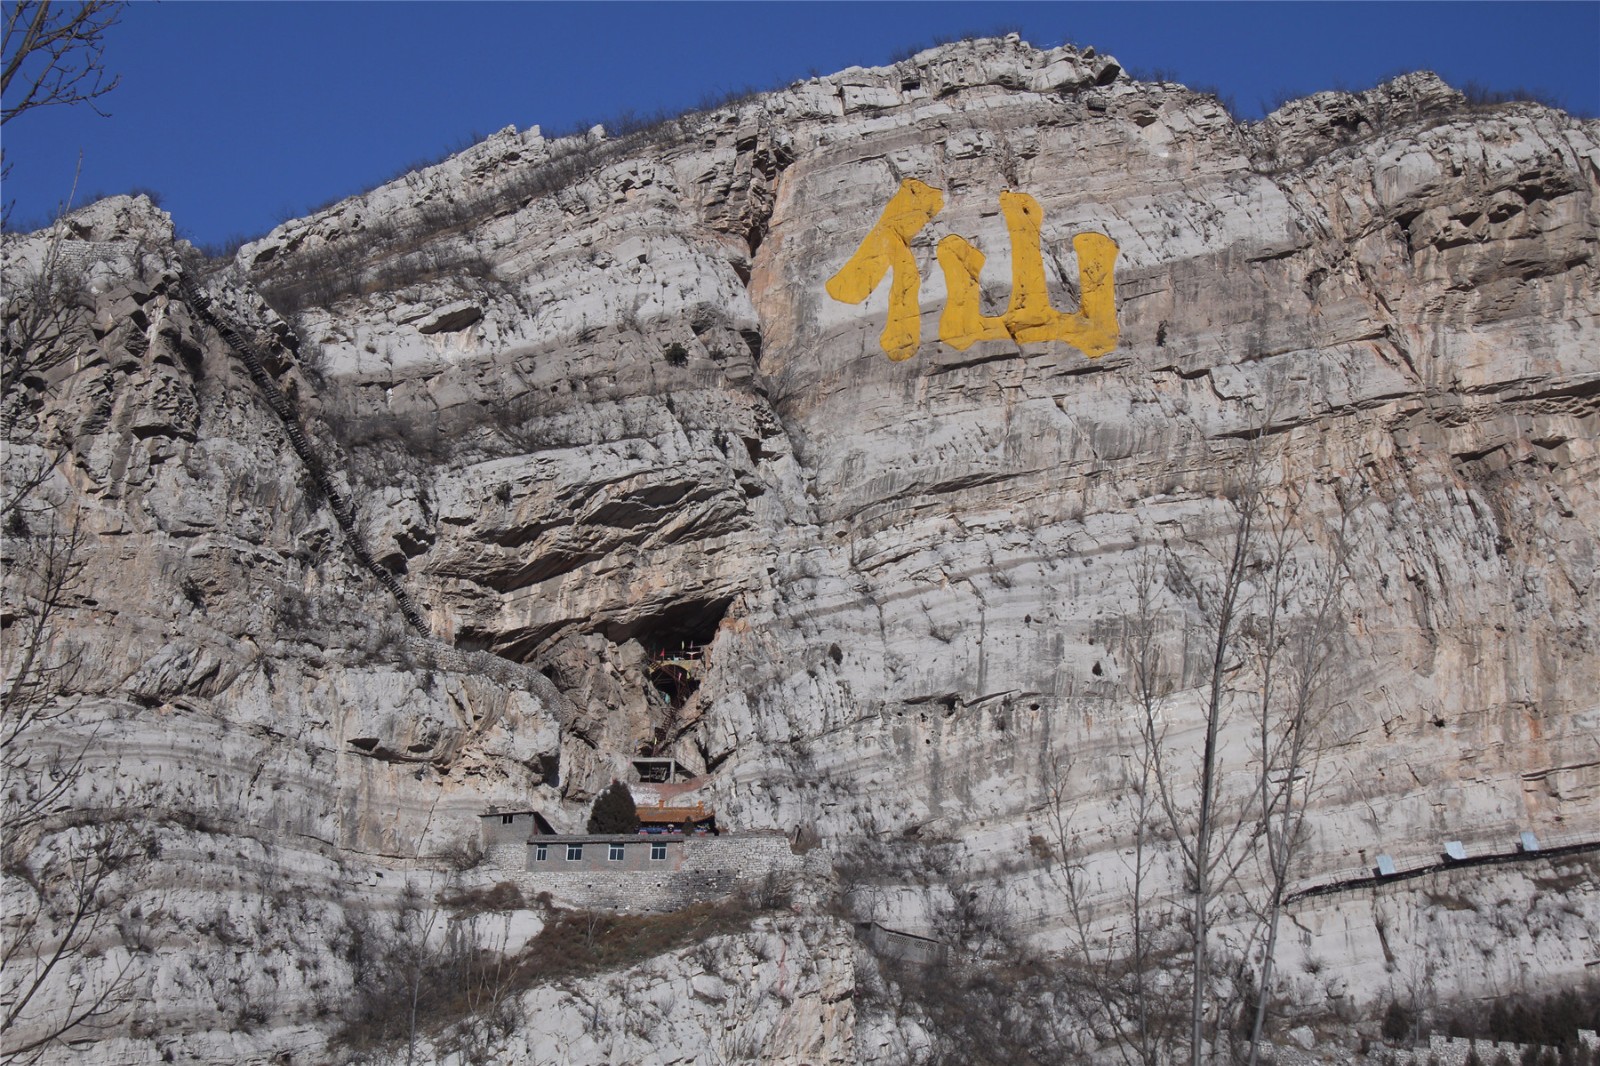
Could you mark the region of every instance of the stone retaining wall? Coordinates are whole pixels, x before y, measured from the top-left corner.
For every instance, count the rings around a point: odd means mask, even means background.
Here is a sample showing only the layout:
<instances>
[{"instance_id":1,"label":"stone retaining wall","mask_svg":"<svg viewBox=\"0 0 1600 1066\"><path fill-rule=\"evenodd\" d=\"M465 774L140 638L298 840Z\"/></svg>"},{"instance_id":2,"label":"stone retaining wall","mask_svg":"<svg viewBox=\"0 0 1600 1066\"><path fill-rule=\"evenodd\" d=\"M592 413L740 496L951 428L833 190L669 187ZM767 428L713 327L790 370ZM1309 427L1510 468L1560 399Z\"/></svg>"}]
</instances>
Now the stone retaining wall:
<instances>
[{"instance_id":1,"label":"stone retaining wall","mask_svg":"<svg viewBox=\"0 0 1600 1066\"><path fill-rule=\"evenodd\" d=\"M728 896L739 889L758 890L771 881L775 887L790 885L806 870L808 857L794 854L785 835L777 832L750 832L691 838L685 842L685 857L678 871L606 871L598 870L530 872L527 868L527 845L496 844L486 849L486 863L506 872L519 887L531 895L548 892L554 901L565 906L635 912L667 911Z\"/></svg>"},{"instance_id":2,"label":"stone retaining wall","mask_svg":"<svg viewBox=\"0 0 1600 1066\"><path fill-rule=\"evenodd\" d=\"M485 651L465 651L430 637L412 636L405 639L406 649L422 662L452 672L481 675L508 687L522 687L539 698L550 712L563 724L572 720L569 704L554 683L537 669Z\"/></svg>"},{"instance_id":3,"label":"stone retaining wall","mask_svg":"<svg viewBox=\"0 0 1600 1066\"><path fill-rule=\"evenodd\" d=\"M491 868L512 875L518 875L526 872L528 845L524 842L492 842L484 847L484 864Z\"/></svg>"}]
</instances>

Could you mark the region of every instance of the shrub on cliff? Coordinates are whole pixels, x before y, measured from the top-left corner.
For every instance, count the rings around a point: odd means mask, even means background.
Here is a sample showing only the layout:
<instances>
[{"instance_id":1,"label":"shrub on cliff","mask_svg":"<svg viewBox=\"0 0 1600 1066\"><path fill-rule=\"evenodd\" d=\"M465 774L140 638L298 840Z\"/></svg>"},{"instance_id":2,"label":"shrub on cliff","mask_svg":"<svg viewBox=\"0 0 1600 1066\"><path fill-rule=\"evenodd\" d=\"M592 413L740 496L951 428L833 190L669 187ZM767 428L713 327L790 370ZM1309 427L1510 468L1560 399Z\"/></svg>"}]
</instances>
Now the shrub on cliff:
<instances>
[{"instance_id":1,"label":"shrub on cliff","mask_svg":"<svg viewBox=\"0 0 1600 1066\"><path fill-rule=\"evenodd\" d=\"M597 797L587 823L587 832L594 834L635 833L640 825L635 803L627 786L615 781Z\"/></svg>"},{"instance_id":2,"label":"shrub on cliff","mask_svg":"<svg viewBox=\"0 0 1600 1066\"><path fill-rule=\"evenodd\" d=\"M1382 1024L1382 1034L1387 1041L1395 1043L1405 1040L1412 1035L1414 1022L1412 1012L1408 1010L1397 1001L1391 1000L1385 1012Z\"/></svg>"}]
</instances>

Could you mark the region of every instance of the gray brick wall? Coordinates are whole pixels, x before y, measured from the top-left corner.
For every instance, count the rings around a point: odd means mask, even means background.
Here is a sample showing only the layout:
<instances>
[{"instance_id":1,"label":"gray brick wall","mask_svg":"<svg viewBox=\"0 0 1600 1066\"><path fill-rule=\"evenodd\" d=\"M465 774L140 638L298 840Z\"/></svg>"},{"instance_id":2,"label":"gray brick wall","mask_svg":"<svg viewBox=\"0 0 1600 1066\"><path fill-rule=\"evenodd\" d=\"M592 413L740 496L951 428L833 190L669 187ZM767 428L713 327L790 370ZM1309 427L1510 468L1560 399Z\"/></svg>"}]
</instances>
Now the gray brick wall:
<instances>
[{"instance_id":1,"label":"gray brick wall","mask_svg":"<svg viewBox=\"0 0 1600 1066\"><path fill-rule=\"evenodd\" d=\"M480 816L480 824L484 842L486 848L499 844L515 844L524 845L537 829L536 823L532 812L506 812ZM511 822L504 822L505 817L511 817Z\"/></svg>"},{"instance_id":2,"label":"gray brick wall","mask_svg":"<svg viewBox=\"0 0 1600 1066\"><path fill-rule=\"evenodd\" d=\"M568 840L564 837L536 840L525 847L525 869L531 873L579 873L602 876L614 873L633 872L657 874L677 871L682 866L685 856L685 843L678 837L634 835L618 839L599 837L586 840ZM581 858L574 860L569 857L569 844L582 844ZM612 845L619 845L623 851L620 859L611 858ZM537 857L540 843L546 848L546 857L542 861ZM660 859L652 857L658 847L663 853Z\"/></svg>"},{"instance_id":3,"label":"gray brick wall","mask_svg":"<svg viewBox=\"0 0 1600 1066\"><path fill-rule=\"evenodd\" d=\"M1523 1056L1530 1046L1523 1044L1432 1035L1427 1046L1414 1048L1409 1066L1431 1066L1436 1061L1439 1066L1464 1066L1474 1048L1483 1066L1492 1066L1502 1054L1515 1066L1523 1061ZM1543 1052L1543 1046L1532 1045L1536 1052Z\"/></svg>"}]
</instances>

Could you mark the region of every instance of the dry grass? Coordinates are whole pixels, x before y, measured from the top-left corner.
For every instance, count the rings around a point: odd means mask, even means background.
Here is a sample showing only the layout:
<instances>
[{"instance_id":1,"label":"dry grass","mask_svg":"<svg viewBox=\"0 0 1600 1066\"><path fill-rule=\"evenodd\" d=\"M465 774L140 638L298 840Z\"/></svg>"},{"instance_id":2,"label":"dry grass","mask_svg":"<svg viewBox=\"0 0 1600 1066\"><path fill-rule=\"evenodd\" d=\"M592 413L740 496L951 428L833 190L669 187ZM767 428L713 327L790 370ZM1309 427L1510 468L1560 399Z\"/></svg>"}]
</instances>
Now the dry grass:
<instances>
[{"instance_id":1,"label":"dry grass","mask_svg":"<svg viewBox=\"0 0 1600 1066\"><path fill-rule=\"evenodd\" d=\"M696 904L678 911L654 915L625 915L587 911L560 911L552 914L544 930L528 947L518 964L529 977L528 985L622 968L713 937L743 932L762 911L742 896L726 900Z\"/></svg>"},{"instance_id":2,"label":"dry grass","mask_svg":"<svg viewBox=\"0 0 1600 1066\"><path fill-rule=\"evenodd\" d=\"M714 937L747 931L755 917L785 903L780 896L762 900L754 895L738 895L662 914L626 915L597 911L547 909L545 929L519 954L509 956L452 941L439 948L425 946L404 920L391 930L369 920L353 921L342 948L357 978L357 988L335 1041L358 1061L375 1057L418 1034L432 1034L444 1046L492 1028L503 1029L516 1018L522 993L540 985L624 968ZM440 901L457 918L522 907L525 901L509 881L490 888L455 894Z\"/></svg>"}]
</instances>

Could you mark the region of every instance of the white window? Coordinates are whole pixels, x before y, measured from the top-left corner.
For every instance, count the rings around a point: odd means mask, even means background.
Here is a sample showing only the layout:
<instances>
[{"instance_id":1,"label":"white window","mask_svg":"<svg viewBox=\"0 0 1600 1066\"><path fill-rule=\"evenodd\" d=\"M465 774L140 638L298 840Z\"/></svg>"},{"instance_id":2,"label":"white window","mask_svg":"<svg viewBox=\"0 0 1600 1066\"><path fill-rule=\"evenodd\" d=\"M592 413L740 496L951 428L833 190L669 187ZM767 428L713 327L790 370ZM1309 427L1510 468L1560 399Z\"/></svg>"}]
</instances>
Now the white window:
<instances>
[{"instance_id":1,"label":"white window","mask_svg":"<svg viewBox=\"0 0 1600 1066\"><path fill-rule=\"evenodd\" d=\"M535 857L536 861L542 862L547 860L548 850L548 846L544 844L540 844L536 846L536 853Z\"/></svg>"},{"instance_id":2,"label":"white window","mask_svg":"<svg viewBox=\"0 0 1600 1066\"><path fill-rule=\"evenodd\" d=\"M502 814L502 824L513 824L515 815L513 814Z\"/></svg>"},{"instance_id":3,"label":"white window","mask_svg":"<svg viewBox=\"0 0 1600 1066\"><path fill-rule=\"evenodd\" d=\"M609 853L608 857L610 861L622 861L624 857L624 845L619 843L613 843L609 845Z\"/></svg>"},{"instance_id":4,"label":"white window","mask_svg":"<svg viewBox=\"0 0 1600 1066\"><path fill-rule=\"evenodd\" d=\"M581 844L568 844L567 849L567 859L570 861L576 861L582 859L583 848Z\"/></svg>"},{"instance_id":5,"label":"white window","mask_svg":"<svg viewBox=\"0 0 1600 1066\"><path fill-rule=\"evenodd\" d=\"M653 860L664 860L666 857L667 845L663 842L652 842L650 858Z\"/></svg>"}]
</instances>

